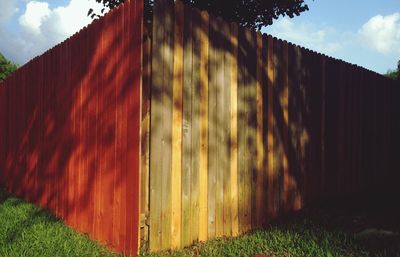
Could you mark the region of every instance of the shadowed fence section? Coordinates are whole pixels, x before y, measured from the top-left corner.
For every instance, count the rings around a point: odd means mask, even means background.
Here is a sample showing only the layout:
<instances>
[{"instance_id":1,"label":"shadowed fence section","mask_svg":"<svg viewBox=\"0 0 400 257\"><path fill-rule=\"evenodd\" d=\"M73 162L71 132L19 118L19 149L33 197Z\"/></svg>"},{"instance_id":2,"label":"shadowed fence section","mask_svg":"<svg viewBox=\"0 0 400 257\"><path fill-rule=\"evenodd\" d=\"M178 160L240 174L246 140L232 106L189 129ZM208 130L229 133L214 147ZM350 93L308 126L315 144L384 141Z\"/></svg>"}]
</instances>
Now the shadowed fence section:
<instances>
[{"instance_id":1,"label":"shadowed fence section","mask_svg":"<svg viewBox=\"0 0 400 257\"><path fill-rule=\"evenodd\" d=\"M0 184L10 191L50 210L74 228L119 251L136 255L138 247L140 127L141 107L140 95L142 48L143 1L130 0L62 43L24 65L0 85Z\"/></svg>"},{"instance_id":2,"label":"shadowed fence section","mask_svg":"<svg viewBox=\"0 0 400 257\"><path fill-rule=\"evenodd\" d=\"M152 46L150 150L150 168L142 173L149 177L149 198L143 198L142 206L148 206L149 248L155 250L184 247L198 241L224 236L234 236L265 225L279 215L317 201L356 193L379 192L395 189L398 162L394 152L398 143L400 87L394 81L367 70L239 26L199 11L183 6L180 1L157 1L154 12Z\"/></svg>"}]
</instances>

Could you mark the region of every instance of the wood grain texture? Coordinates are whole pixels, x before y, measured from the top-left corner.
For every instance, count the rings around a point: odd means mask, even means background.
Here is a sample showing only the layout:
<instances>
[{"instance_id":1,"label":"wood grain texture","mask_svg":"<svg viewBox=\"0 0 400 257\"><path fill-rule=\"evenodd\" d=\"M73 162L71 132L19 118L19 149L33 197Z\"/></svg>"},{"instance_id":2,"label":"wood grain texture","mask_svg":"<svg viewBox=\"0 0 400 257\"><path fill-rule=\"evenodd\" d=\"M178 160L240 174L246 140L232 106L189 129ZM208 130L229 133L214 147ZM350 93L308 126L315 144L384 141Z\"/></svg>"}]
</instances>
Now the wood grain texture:
<instances>
[{"instance_id":1,"label":"wood grain texture","mask_svg":"<svg viewBox=\"0 0 400 257\"><path fill-rule=\"evenodd\" d=\"M193 10L192 15L193 22L192 23L192 33L193 49L192 53L193 57L192 62L192 85L193 89L192 100L192 137L191 164L192 168L191 191L191 232L190 243L197 242L199 238L199 229L198 225L199 217L200 170L200 160L201 144L200 146L201 128L200 120L201 114L201 86L200 82L201 52L201 13L197 10Z\"/></svg>"},{"instance_id":2,"label":"wood grain texture","mask_svg":"<svg viewBox=\"0 0 400 257\"><path fill-rule=\"evenodd\" d=\"M238 54L238 26L235 24L231 24L230 28L231 30L230 39L231 51L230 49L231 57L230 63L231 75L231 84L230 82L231 97L230 101L231 105L231 135L230 142L231 146L230 151L231 159L230 157L231 187L231 203L232 213L231 211L232 219L232 236L237 236L239 233L239 225L238 202L238 135L238 60L237 62Z\"/></svg>"},{"instance_id":3,"label":"wood grain texture","mask_svg":"<svg viewBox=\"0 0 400 257\"><path fill-rule=\"evenodd\" d=\"M257 161L256 184L256 210L256 219L255 226L260 227L262 223L263 207L262 209L263 204L264 194L263 196L264 183L264 151L263 128L263 105L265 104L263 101L263 87L262 74L263 70L262 63L263 63L262 56L262 46L263 42L261 33L257 33L257 45L256 43L257 51L256 79L257 87L257 95L256 99L257 103Z\"/></svg>"},{"instance_id":4,"label":"wood grain texture","mask_svg":"<svg viewBox=\"0 0 400 257\"><path fill-rule=\"evenodd\" d=\"M151 194L150 199L158 198L162 200L154 201L150 200L150 204L154 203L155 206L150 206L151 210L157 210L150 212L150 237L156 236L159 239L155 241L150 241L150 248L155 250L170 247L171 233L171 164L172 158L171 154L172 118L172 77L173 57L173 37L174 15L173 4L168 1L161 1L155 10L156 18L153 23L153 44L152 75L153 73L151 108L152 112L151 119L151 133L156 135L151 137L151 156L159 156L160 159L150 158L150 173L155 175L150 180L154 179L154 183L151 182Z\"/></svg>"},{"instance_id":5,"label":"wood grain texture","mask_svg":"<svg viewBox=\"0 0 400 257\"><path fill-rule=\"evenodd\" d=\"M216 123L217 119L217 102L216 98L217 78L216 67L217 57L216 40L215 36L217 27L216 18L210 15L209 18L209 62L208 66L209 70L208 99L208 183L207 187L208 197L207 209L208 213L208 238L214 238L216 231L216 194L217 172L217 164L216 160L217 154L217 127Z\"/></svg>"},{"instance_id":6,"label":"wood grain texture","mask_svg":"<svg viewBox=\"0 0 400 257\"><path fill-rule=\"evenodd\" d=\"M173 121L178 130L182 126L182 179L180 184L173 175L171 189L182 188L182 235L181 246L216 237L236 235L267 224L273 219L289 211L301 209L305 204L330 197L357 192L357 183L379 187L376 168L386 167L387 157L376 160L371 156L379 149L381 153L385 153L384 145L388 145L386 136L381 135L389 126L389 119L384 115L378 117L377 113L390 107L375 99L387 99L387 93L371 96L369 110L380 125L372 125L364 120L372 120L358 112L368 105L362 104L357 95L361 90L357 87L362 81L360 73L360 69L287 42L224 22L222 19L185 7L183 21L177 16L176 24L183 24L183 56L177 55L172 65L179 66L181 61L183 70L182 123ZM371 158L368 171L374 179L358 183L359 158L367 158ZM165 79L165 55L155 57L152 62L163 69L152 69L158 72L156 76ZM368 132L375 135L364 142L375 148L362 156L359 149L361 138L365 138ZM365 136L356 135L360 125L369 127L364 132ZM381 83L377 76L370 75L372 82ZM161 87L162 96L169 95L166 87ZM159 230L160 235L155 235L155 241L163 237L163 229ZM160 197L154 194L149 201L156 201ZM153 38L157 38L158 28L153 31ZM169 29L164 21L162 29ZM163 103L164 113L169 107ZM170 153L162 151L163 158ZM165 180L166 173L161 175L161 180ZM151 136L158 137L157 130ZM157 47L166 42L157 42ZM162 226L167 226L161 218ZM171 140L179 145L178 140ZM166 244L162 249L169 249ZM155 223L156 230L160 224ZM179 201L173 201L176 206Z\"/></svg>"},{"instance_id":7,"label":"wood grain texture","mask_svg":"<svg viewBox=\"0 0 400 257\"><path fill-rule=\"evenodd\" d=\"M232 211L231 196L232 192L231 183L231 176L232 176L230 167L231 163L230 159L231 149L231 117L231 63L231 41L230 43L231 35L230 24L222 20L220 24L221 36L221 49L223 53L222 61L223 59L223 82L221 85L221 94L218 101L220 115L219 119L221 123L221 128L220 132L222 137L220 152L221 152L220 167L219 169L223 172L222 177L223 203L222 213L222 235L227 236L232 236Z\"/></svg>"},{"instance_id":8,"label":"wood grain texture","mask_svg":"<svg viewBox=\"0 0 400 257\"><path fill-rule=\"evenodd\" d=\"M400 126L397 118L400 106L396 100L400 93L393 81L367 70L255 32L238 26L170 1L157 1L154 15L151 58L146 68L142 66L143 27L142 22L142 1L129 1L67 40L27 63L0 84L0 145L0 184L13 193L47 208L74 228L118 251L135 255L138 249L139 212L149 215L149 248L153 251L180 247L210 238L236 235L264 225L279 215L318 200L361 193L375 193L395 189L396 168L399 164L395 152L399 139L396 134Z\"/></svg>"},{"instance_id":9,"label":"wood grain texture","mask_svg":"<svg viewBox=\"0 0 400 257\"><path fill-rule=\"evenodd\" d=\"M185 12L187 15L184 25L183 36L184 49L183 70L183 118L182 137L183 141L182 146L182 180L181 184L182 190L182 245L186 246L190 245L191 229L191 183L192 167L191 163L192 153L192 106L193 86L192 82L193 70L193 58L192 17L192 12L186 5Z\"/></svg>"},{"instance_id":10,"label":"wood grain texture","mask_svg":"<svg viewBox=\"0 0 400 257\"><path fill-rule=\"evenodd\" d=\"M208 155L208 115L209 111L208 95L209 82L208 78L209 46L209 17L207 12L201 12L201 23L200 27L201 39L200 45L201 49L200 64L200 103L201 101L200 110L200 146L199 169L199 241L205 241L208 236L208 211L207 207L208 203Z\"/></svg>"},{"instance_id":11,"label":"wood grain texture","mask_svg":"<svg viewBox=\"0 0 400 257\"><path fill-rule=\"evenodd\" d=\"M0 112L0 118L4 126L0 126L0 130L14 139L0 142L0 163L2 168L1 177L7 179L5 187L10 191L49 210L75 229L121 253L136 255L138 250L139 186L140 99L142 34L142 1L129 1L65 41L55 46L40 56L33 59L16 71L10 78L3 82L0 96L4 113ZM4 94L9 100L4 100Z\"/></svg>"},{"instance_id":12,"label":"wood grain texture","mask_svg":"<svg viewBox=\"0 0 400 257\"><path fill-rule=\"evenodd\" d=\"M145 40L143 44L143 66L142 99L142 120L141 129L142 133L141 144L141 158L140 181L140 214L145 220L141 220L140 222L143 227L140 228L140 232L141 246L146 247L149 236L148 218L149 220L149 202L150 176L149 172L150 152L150 106L151 72L151 42L149 35L145 35Z\"/></svg>"},{"instance_id":13,"label":"wood grain texture","mask_svg":"<svg viewBox=\"0 0 400 257\"><path fill-rule=\"evenodd\" d=\"M154 10L153 28L152 45L152 74L151 97L151 119L150 156L158 156L158 158L150 158L150 172L151 176L150 181L150 235L151 239L149 245L150 249L157 250L161 248L162 241L161 236L162 230L161 226L162 220L162 202L157 198L162 197L162 191L161 187L163 176L163 165L167 166L168 163L164 164L163 152L163 148L165 144L164 140L164 130L163 109L169 107L167 106L163 107L164 94L163 89L163 72L156 72L159 70L163 71L164 67L163 60L163 51L161 46L164 40L164 30L162 18L162 7L160 3Z\"/></svg>"},{"instance_id":14,"label":"wood grain texture","mask_svg":"<svg viewBox=\"0 0 400 257\"><path fill-rule=\"evenodd\" d=\"M283 158L282 162L283 172L283 184L281 200L281 207L284 213L289 210L289 190L290 190L289 157L289 111L288 107L289 103L289 62L288 42L284 41L282 47L282 91L280 97L281 106L282 110L282 118L281 124L282 130Z\"/></svg>"},{"instance_id":15,"label":"wood grain texture","mask_svg":"<svg viewBox=\"0 0 400 257\"><path fill-rule=\"evenodd\" d=\"M270 220L275 217L276 213L276 209L274 203L274 186L275 182L274 161L274 134L273 129L274 125L273 104L273 99L275 82L274 55L274 42L272 37L268 36L268 90L268 109L267 118L268 116L267 125L268 129L267 130L268 160L268 202L267 200L268 208L268 219Z\"/></svg>"},{"instance_id":16,"label":"wood grain texture","mask_svg":"<svg viewBox=\"0 0 400 257\"><path fill-rule=\"evenodd\" d=\"M246 150L246 130L247 126L246 121L246 112L247 107L246 102L246 89L245 91L246 76L245 78L246 68L245 57L243 48L238 48L238 66L237 70L238 74L237 97L237 123L238 129L237 133L238 147L238 205L238 213L239 233L244 233L246 229L246 224L248 213L246 206L248 202L248 194L246 190L246 170L247 162L246 162L248 153ZM243 41L243 29L239 27L238 34L238 45L241 45Z\"/></svg>"},{"instance_id":17,"label":"wood grain texture","mask_svg":"<svg viewBox=\"0 0 400 257\"><path fill-rule=\"evenodd\" d=\"M172 153L172 179L171 183L172 199L172 215L171 213L172 225L171 232L172 238L171 244L172 248L179 248L181 245L181 219L182 215L181 210L182 188L183 187L179 186L182 182L182 121L183 81L183 38L184 7L182 3L178 2L176 5L175 9L174 42L174 63L173 98L173 117L172 142L173 146Z\"/></svg>"}]
</instances>

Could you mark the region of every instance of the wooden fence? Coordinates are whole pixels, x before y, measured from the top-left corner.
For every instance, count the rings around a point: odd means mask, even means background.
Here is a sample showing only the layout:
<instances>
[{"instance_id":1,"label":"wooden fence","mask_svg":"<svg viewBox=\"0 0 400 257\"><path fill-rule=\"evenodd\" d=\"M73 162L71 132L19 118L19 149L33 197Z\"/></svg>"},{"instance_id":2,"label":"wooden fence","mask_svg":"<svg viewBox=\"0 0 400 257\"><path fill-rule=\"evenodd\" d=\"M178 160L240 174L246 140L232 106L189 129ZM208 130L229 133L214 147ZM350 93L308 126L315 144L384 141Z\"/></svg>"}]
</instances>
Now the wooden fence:
<instances>
[{"instance_id":1,"label":"wooden fence","mask_svg":"<svg viewBox=\"0 0 400 257\"><path fill-rule=\"evenodd\" d=\"M399 181L398 162L394 152L399 142L400 86L393 81L368 70L238 26L182 5L179 1L159 0L155 8L152 28L151 73L151 89L150 136L150 147L142 153L150 157L143 159L142 184L142 203L146 212L149 228L149 249L154 250L184 247L195 242L223 236L234 236L265 225L280 214L297 209L315 201L352 194L396 189L395 181Z\"/></svg>"},{"instance_id":2,"label":"wooden fence","mask_svg":"<svg viewBox=\"0 0 400 257\"><path fill-rule=\"evenodd\" d=\"M138 246L140 135L141 99L140 93L142 60L142 47L143 1L132 0L83 29L69 39L31 61L19 69L0 85L0 185L10 191L50 210L74 228L119 251L136 255Z\"/></svg>"},{"instance_id":3,"label":"wooden fence","mask_svg":"<svg viewBox=\"0 0 400 257\"><path fill-rule=\"evenodd\" d=\"M360 193L374 193L398 189L400 159L395 155L400 139L400 84L367 70L238 26L182 5L180 1L160 0L156 2L150 35L143 35L143 1L131 0L59 45L26 64L0 85L0 185L26 199L49 209L73 227L122 252L136 255L138 247L139 213L141 218L141 235L151 251L187 246L195 242L223 236L235 236L263 226L281 214L320 200Z\"/></svg>"}]
</instances>

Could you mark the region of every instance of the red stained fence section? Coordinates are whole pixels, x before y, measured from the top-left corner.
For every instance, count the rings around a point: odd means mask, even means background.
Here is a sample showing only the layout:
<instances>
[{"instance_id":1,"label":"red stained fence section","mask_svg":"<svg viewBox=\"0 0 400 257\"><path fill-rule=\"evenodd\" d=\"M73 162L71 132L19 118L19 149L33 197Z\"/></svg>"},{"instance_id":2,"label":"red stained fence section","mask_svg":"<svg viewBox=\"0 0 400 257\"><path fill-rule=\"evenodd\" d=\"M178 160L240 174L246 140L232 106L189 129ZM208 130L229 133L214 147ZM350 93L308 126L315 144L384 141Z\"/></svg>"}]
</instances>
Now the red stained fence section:
<instances>
[{"instance_id":1,"label":"red stained fence section","mask_svg":"<svg viewBox=\"0 0 400 257\"><path fill-rule=\"evenodd\" d=\"M10 191L50 210L74 228L83 232L117 250L129 254L136 254L138 246L139 186L140 100L143 1L130 0L62 43L26 64L0 85L0 184Z\"/></svg>"}]
</instances>

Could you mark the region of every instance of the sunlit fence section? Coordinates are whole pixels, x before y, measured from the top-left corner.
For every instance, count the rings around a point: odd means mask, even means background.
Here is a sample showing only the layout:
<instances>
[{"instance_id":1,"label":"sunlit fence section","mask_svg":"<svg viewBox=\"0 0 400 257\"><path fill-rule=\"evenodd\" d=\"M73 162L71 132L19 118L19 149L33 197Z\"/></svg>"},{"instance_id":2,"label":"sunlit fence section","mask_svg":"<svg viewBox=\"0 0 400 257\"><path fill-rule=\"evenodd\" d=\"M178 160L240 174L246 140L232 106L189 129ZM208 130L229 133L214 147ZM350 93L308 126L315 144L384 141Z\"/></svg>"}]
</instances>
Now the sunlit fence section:
<instances>
[{"instance_id":1,"label":"sunlit fence section","mask_svg":"<svg viewBox=\"0 0 400 257\"><path fill-rule=\"evenodd\" d=\"M67 40L32 60L18 70L0 85L0 184L10 191L50 210L74 228L119 251L127 253L137 253L138 246L140 131L141 104L140 90L142 62L142 46L143 2L131 0L85 28Z\"/></svg>"},{"instance_id":2,"label":"sunlit fence section","mask_svg":"<svg viewBox=\"0 0 400 257\"><path fill-rule=\"evenodd\" d=\"M356 194L386 193L398 190L400 160L397 156L397 147L400 143L400 85L376 73L251 30L183 5L180 1L156 0L152 23L143 28L143 2L138 0L130 0L62 43L26 64L0 85L0 185L32 202L47 208L78 230L121 252L136 254L140 235L142 248L152 251L182 247L213 238L238 235L265 226L280 215L316 202Z\"/></svg>"},{"instance_id":3,"label":"sunlit fence section","mask_svg":"<svg viewBox=\"0 0 400 257\"><path fill-rule=\"evenodd\" d=\"M143 175L149 177L148 186L141 186L149 195L141 205L149 207L144 226L149 226L149 249L154 250L184 247L198 241L225 236L234 236L265 225L279 215L317 201L354 194L382 192L393 190L399 177L396 149L399 142L400 87L392 80L360 67L346 63L278 39L243 28L176 2L163 0L156 3L152 27L151 77L149 84L151 88L150 134L149 147L141 153L149 156L149 165L143 165Z\"/></svg>"}]
</instances>

